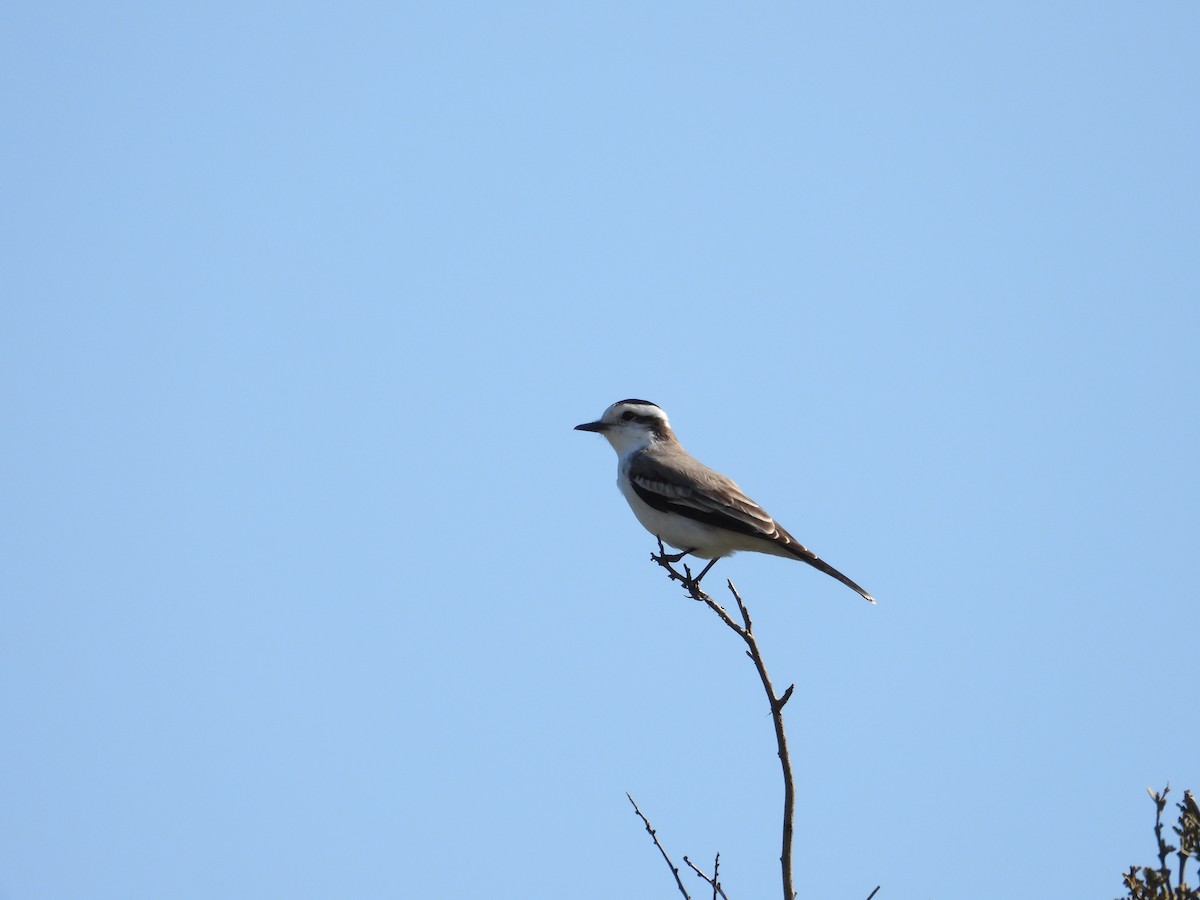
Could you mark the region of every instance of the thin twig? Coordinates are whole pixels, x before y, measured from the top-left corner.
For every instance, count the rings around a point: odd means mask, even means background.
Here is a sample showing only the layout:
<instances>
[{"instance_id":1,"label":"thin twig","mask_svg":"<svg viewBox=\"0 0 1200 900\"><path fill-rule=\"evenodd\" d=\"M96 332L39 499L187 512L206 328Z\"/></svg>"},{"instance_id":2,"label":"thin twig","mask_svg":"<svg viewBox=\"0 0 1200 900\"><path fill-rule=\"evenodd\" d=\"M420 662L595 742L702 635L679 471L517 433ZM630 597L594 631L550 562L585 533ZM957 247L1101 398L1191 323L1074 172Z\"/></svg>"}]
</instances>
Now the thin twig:
<instances>
[{"instance_id":1,"label":"thin twig","mask_svg":"<svg viewBox=\"0 0 1200 900\"><path fill-rule=\"evenodd\" d=\"M635 812L643 822L647 831L651 836L655 845L671 870L681 893L686 900L691 900L681 880L679 870L672 862L659 840L647 817L643 814L628 791L627 796L633 807Z\"/></svg>"},{"instance_id":2,"label":"thin twig","mask_svg":"<svg viewBox=\"0 0 1200 900\"><path fill-rule=\"evenodd\" d=\"M690 597L707 605L732 630L747 644L749 657L753 661L768 699L774 724L784 784L784 805L782 830L781 871L784 900L795 900L792 854L795 790L793 775L782 715L783 706L790 698L794 686L788 688L781 698L775 692L753 632L752 621L747 607L731 581L725 582L737 604L743 624L736 623L725 609L699 588L699 583L691 577L690 569L684 565L684 574L680 574L671 564L660 538L658 555L651 554L651 559L666 570L671 580L678 580Z\"/></svg>"},{"instance_id":3,"label":"thin twig","mask_svg":"<svg viewBox=\"0 0 1200 900\"><path fill-rule=\"evenodd\" d=\"M698 867L686 856L683 857L684 862L702 879L710 885L713 889L713 900L717 900L718 896L727 900L729 900L718 880L719 864L719 853L717 853L714 865L714 874L711 878Z\"/></svg>"},{"instance_id":4,"label":"thin twig","mask_svg":"<svg viewBox=\"0 0 1200 900\"><path fill-rule=\"evenodd\" d=\"M877 892L879 891L881 886L877 886L868 896L865 900L872 900Z\"/></svg>"},{"instance_id":5,"label":"thin twig","mask_svg":"<svg viewBox=\"0 0 1200 900\"><path fill-rule=\"evenodd\" d=\"M752 629L750 616L743 600L731 581L727 580L727 585L736 600L746 625L742 636L750 649L750 654L770 703L784 783L784 808L783 815L781 865L785 900L794 900L792 868L792 852L795 794L794 778L784 726L782 710L792 691L790 687L782 699L776 695Z\"/></svg>"},{"instance_id":6,"label":"thin twig","mask_svg":"<svg viewBox=\"0 0 1200 900\"><path fill-rule=\"evenodd\" d=\"M1166 805L1170 788L1168 783L1161 794L1151 791L1150 792L1156 806L1156 816L1155 833L1158 845L1160 866L1159 871L1163 878L1169 898L1174 893L1171 887L1170 880L1171 873L1167 862L1167 858L1171 849L1162 836L1163 827L1161 817Z\"/></svg>"}]
</instances>

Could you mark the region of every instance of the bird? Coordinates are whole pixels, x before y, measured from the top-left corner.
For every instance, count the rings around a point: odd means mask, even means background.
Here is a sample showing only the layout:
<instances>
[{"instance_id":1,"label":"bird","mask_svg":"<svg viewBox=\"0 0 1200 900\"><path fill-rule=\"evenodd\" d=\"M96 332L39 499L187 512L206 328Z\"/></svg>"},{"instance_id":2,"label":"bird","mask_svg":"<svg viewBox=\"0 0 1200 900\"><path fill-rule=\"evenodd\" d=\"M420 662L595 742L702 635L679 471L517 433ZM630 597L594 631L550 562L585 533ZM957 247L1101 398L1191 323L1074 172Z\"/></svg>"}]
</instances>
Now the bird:
<instances>
[{"instance_id":1,"label":"bird","mask_svg":"<svg viewBox=\"0 0 1200 900\"><path fill-rule=\"evenodd\" d=\"M710 560L693 582L697 584L718 560L739 551L751 551L797 559L840 581L873 604L877 601L863 588L805 547L741 490L733 480L701 463L685 450L672 430L666 412L652 401L627 399L611 404L599 419L575 426L575 430L603 435L618 455L618 487L641 525L657 538L682 552L663 558L674 563L688 555Z\"/></svg>"}]
</instances>

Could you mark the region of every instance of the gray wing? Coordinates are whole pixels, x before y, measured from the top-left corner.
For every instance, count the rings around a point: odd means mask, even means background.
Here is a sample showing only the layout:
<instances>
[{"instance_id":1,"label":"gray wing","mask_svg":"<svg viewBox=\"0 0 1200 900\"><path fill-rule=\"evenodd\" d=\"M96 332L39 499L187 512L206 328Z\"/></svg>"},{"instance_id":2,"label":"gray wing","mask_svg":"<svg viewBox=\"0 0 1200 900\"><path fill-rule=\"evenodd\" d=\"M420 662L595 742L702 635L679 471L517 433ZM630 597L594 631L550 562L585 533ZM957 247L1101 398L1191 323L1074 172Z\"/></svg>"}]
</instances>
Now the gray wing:
<instances>
[{"instance_id":1,"label":"gray wing","mask_svg":"<svg viewBox=\"0 0 1200 900\"><path fill-rule=\"evenodd\" d=\"M874 599L865 589L817 556L776 523L770 515L741 491L735 482L689 457L663 457L641 452L632 458L629 476L634 491L645 503L657 510L679 514L705 523L780 545L789 554L838 580L872 603Z\"/></svg>"},{"instance_id":2,"label":"gray wing","mask_svg":"<svg viewBox=\"0 0 1200 900\"><path fill-rule=\"evenodd\" d=\"M657 457L648 453L640 453L632 459L628 476L637 495L652 508L677 514L732 531L771 541L778 540L780 529L769 514L743 493L733 481L690 458L677 459Z\"/></svg>"}]
</instances>

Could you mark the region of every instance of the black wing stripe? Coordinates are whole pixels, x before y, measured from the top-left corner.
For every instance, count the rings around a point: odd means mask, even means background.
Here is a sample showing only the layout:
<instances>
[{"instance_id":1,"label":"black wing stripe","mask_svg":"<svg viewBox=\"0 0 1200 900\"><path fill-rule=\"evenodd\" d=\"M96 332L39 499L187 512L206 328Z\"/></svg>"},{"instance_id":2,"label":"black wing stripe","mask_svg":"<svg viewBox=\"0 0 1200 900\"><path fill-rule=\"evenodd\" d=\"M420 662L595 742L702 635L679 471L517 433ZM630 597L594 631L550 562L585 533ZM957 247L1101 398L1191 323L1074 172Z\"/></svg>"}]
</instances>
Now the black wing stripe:
<instances>
[{"instance_id":1,"label":"black wing stripe","mask_svg":"<svg viewBox=\"0 0 1200 900\"><path fill-rule=\"evenodd\" d=\"M698 508L694 506L673 502L665 495L645 488L636 480L630 479L635 492L646 504L659 511L678 514L700 522L755 537L770 539L762 530L746 522L715 510Z\"/></svg>"}]
</instances>

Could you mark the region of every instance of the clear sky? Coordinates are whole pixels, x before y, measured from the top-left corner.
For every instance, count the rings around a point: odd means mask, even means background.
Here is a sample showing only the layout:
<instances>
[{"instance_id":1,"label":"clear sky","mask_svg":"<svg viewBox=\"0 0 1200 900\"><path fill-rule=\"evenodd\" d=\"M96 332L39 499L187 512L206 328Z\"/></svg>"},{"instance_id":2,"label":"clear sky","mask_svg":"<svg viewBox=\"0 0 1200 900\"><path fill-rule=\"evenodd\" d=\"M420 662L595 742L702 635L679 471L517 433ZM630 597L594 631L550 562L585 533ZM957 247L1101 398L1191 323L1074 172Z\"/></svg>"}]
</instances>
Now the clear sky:
<instances>
[{"instance_id":1,"label":"clear sky","mask_svg":"<svg viewBox=\"0 0 1200 900\"><path fill-rule=\"evenodd\" d=\"M690 452L731 475L801 540L880 599L874 609L837 582L789 560L742 554L717 566L747 597L775 681L797 686L788 710L798 778L797 871L801 898L908 898L1116 897L1123 868L1152 860L1150 785L1200 788L1196 693L1200 278L1200 4L1164 3L559 4L10 3L0 33L0 233L3 516L0 520L0 899L670 897L676 888L624 798L631 791L672 853L709 861L716 850L733 900L776 896L780 789L770 719L739 642L647 561L652 545L614 488L615 457L602 438L570 430L624 396L659 402Z\"/></svg>"}]
</instances>

